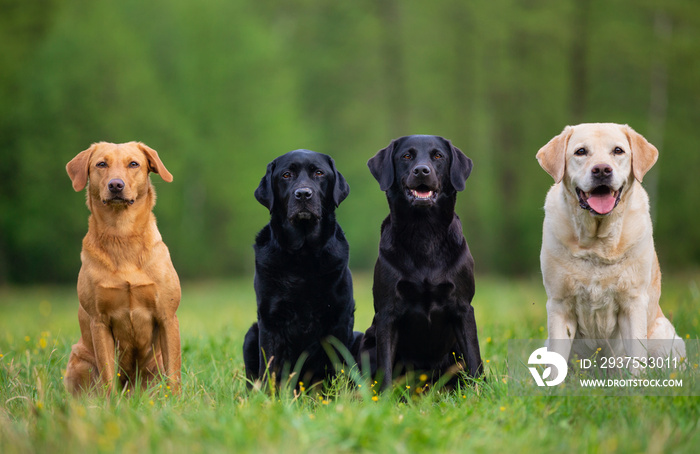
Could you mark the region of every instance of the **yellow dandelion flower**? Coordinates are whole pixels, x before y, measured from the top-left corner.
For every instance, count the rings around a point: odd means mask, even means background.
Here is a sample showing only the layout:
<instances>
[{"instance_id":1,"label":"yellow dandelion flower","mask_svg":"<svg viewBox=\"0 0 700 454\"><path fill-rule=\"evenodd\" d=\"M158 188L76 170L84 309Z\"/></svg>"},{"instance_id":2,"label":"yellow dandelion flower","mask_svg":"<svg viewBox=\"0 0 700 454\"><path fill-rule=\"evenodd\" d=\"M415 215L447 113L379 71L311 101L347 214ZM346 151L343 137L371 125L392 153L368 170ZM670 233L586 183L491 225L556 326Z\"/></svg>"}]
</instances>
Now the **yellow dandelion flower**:
<instances>
[{"instance_id":1,"label":"yellow dandelion flower","mask_svg":"<svg viewBox=\"0 0 700 454\"><path fill-rule=\"evenodd\" d=\"M169 385L165 387L168 389L169 391L171 388Z\"/></svg>"},{"instance_id":2,"label":"yellow dandelion flower","mask_svg":"<svg viewBox=\"0 0 700 454\"><path fill-rule=\"evenodd\" d=\"M488 359L487 358L486 363L490 363L490 360Z\"/></svg>"},{"instance_id":3,"label":"yellow dandelion flower","mask_svg":"<svg viewBox=\"0 0 700 454\"><path fill-rule=\"evenodd\" d=\"M344 369L341 369L341 373L344 374L345 373Z\"/></svg>"},{"instance_id":4,"label":"yellow dandelion flower","mask_svg":"<svg viewBox=\"0 0 700 454\"><path fill-rule=\"evenodd\" d=\"M322 399L322 404L324 405L328 405L329 403L329 401L324 399L323 401Z\"/></svg>"},{"instance_id":5,"label":"yellow dandelion flower","mask_svg":"<svg viewBox=\"0 0 700 454\"><path fill-rule=\"evenodd\" d=\"M39 401L36 402L36 407L38 410L42 410L44 407L44 406L43 402Z\"/></svg>"},{"instance_id":6,"label":"yellow dandelion flower","mask_svg":"<svg viewBox=\"0 0 700 454\"><path fill-rule=\"evenodd\" d=\"M39 341L40 346L43 350L44 349L47 347L47 343L46 339L42 337Z\"/></svg>"},{"instance_id":7,"label":"yellow dandelion flower","mask_svg":"<svg viewBox=\"0 0 700 454\"><path fill-rule=\"evenodd\" d=\"M506 410L506 407L502 406L501 405L500 410L502 412Z\"/></svg>"},{"instance_id":8,"label":"yellow dandelion flower","mask_svg":"<svg viewBox=\"0 0 700 454\"><path fill-rule=\"evenodd\" d=\"M603 349L599 347L599 349L598 347L596 351L599 352Z\"/></svg>"},{"instance_id":9,"label":"yellow dandelion flower","mask_svg":"<svg viewBox=\"0 0 700 454\"><path fill-rule=\"evenodd\" d=\"M492 338L491 337L487 337L486 341L487 343L491 343L492 342Z\"/></svg>"},{"instance_id":10,"label":"yellow dandelion flower","mask_svg":"<svg viewBox=\"0 0 700 454\"><path fill-rule=\"evenodd\" d=\"M379 400L379 397L376 395L372 397L372 400L376 402L377 401Z\"/></svg>"},{"instance_id":11,"label":"yellow dandelion flower","mask_svg":"<svg viewBox=\"0 0 700 454\"><path fill-rule=\"evenodd\" d=\"M466 399L466 395L462 395L462 398L465 399Z\"/></svg>"},{"instance_id":12,"label":"yellow dandelion flower","mask_svg":"<svg viewBox=\"0 0 700 454\"><path fill-rule=\"evenodd\" d=\"M686 339L689 339L690 338L690 334L686 334Z\"/></svg>"},{"instance_id":13,"label":"yellow dandelion flower","mask_svg":"<svg viewBox=\"0 0 700 454\"><path fill-rule=\"evenodd\" d=\"M363 386L360 384L358 384L358 387L360 388Z\"/></svg>"},{"instance_id":14,"label":"yellow dandelion flower","mask_svg":"<svg viewBox=\"0 0 700 454\"><path fill-rule=\"evenodd\" d=\"M410 389L412 387L410 385L406 385L406 389Z\"/></svg>"},{"instance_id":15,"label":"yellow dandelion flower","mask_svg":"<svg viewBox=\"0 0 700 454\"><path fill-rule=\"evenodd\" d=\"M149 400L149 404L152 406L154 406L154 401L153 400Z\"/></svg>"},{"instance_id":16,"label":"yellow dandelion flower","mask_svg":"<svg viewBox=\"0 0 700 454\"><path fill-rule=\"evenodd\" d=\"M120 377L121 377L121 375L118 371L117 376Z\"/></svg>"},{"instance_id":17,"label":"yellow dandelion flower","mask_svg":"<svg viewBox=\"0 0 700 454\"><path fill-rule=\"evenodd\" d=\"M166 398L169 396L167 394L163 396Z\"/></svg>"},{"instance_id":18,"label":"yellow dandelion flower","mask_svg":"<svg viewBox=\"0 0 700 454\"><path fill-rule=\"evenodd\" d=\"M674 373L671 373L669 378L672 379L676 379L677 377L677 373L673 372Z\"/></svg>"},{"instance_id":19,"label":"yellow dandelion flower","mask_svg":"<svg viewBox=\"0 0 700 454\"><path fill-rule=\"evenodd\" d=\"M3 358L5 356L2 354L0 354L0 358Z\"/></svg>"},{"instance_id":20,"label":"yellow dandelion flower","mask_svg":"<svg viewBox=\"0 0 700 454\"><path fill-rule=\"evenodd\" d=\"M29 342L30 341L30 337L29 336L25 336L24 338L25 342Z\"/></svg>"},{"instance_id":21,"label":"yellow dandelion flower","mask_svg":"<svg viewBox=\"0 0 700 454\"><path fill-rule=\"evenodd\" d=\"M421 382L423 382L427 381L428 377L427 374L421 374L419 378Z\"/></svg>"}]
</instances>

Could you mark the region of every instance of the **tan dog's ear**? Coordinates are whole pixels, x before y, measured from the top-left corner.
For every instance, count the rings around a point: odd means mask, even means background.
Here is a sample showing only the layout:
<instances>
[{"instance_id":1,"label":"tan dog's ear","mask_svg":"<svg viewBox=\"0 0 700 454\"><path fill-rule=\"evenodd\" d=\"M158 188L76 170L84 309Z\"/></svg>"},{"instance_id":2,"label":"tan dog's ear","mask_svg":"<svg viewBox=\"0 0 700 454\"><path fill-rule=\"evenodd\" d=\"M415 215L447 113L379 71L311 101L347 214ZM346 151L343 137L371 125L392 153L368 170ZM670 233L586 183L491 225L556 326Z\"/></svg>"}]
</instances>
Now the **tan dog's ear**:
<instances>
[{"instance_id":1,"label":"tan dog's ear","mask_svg":"<svg viewBox=\"0 0 700 454\"><path fill-rule=\"evenodd\" d=\"M640 134L627 125L623 125L622 128L627 137L631 147L631 154L632 170L635 178L641 183L644 176L657 161L659 152L655 146L651 144Z\"/></svg>"},{"instance_id":2,"label":"tan dog's ear","mask_svg":"<svg viewBox=\"0 0 700 454\"><path fill-rule=\"evenodd\" d=\"M87 184L90 159L92 154L99 144L91 144L89 148L77 154L66 166L66 170L72 182L72 186L76 192L83 190Z\"/></svg>"},{"instance_id":3,"label":"tan dog's ear","mask_svg":"<svg viewBox=\"0 0 700 454\"><path fill-rule=\"evenodd\" d=\"M565 154L568 141L573 131L573 127L567 125L564 130L558 135L553 138L537 152L536 158L543 169L552 176L556 183L561 182L563 178L565 169Z\"/></svg>"},{"instance_id":4,"label":"tan dog's ear","mask_svg":"<svg viewBox=\"0 0 700 454\"><path fill-rule=\"evenodd\" d=\"M149 170L160 175L164 181L168 182L172 182L173 178L172 174L168 171L160 159L157 152L155 150L140 142L138 142L137 145L143 152L146 156L149 162Z\"/></svg>"}]
</instances>

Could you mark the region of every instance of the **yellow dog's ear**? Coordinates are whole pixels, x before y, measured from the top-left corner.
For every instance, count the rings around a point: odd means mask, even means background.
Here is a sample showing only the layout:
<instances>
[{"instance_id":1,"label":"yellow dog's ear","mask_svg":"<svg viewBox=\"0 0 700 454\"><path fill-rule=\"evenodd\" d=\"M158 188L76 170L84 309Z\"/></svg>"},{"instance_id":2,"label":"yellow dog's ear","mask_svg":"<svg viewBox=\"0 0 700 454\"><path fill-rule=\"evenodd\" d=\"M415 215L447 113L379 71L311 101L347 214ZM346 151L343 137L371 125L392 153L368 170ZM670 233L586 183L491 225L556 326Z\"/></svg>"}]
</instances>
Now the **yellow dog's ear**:
<instances>
[{"instance_id":1,"label":"yellow dog's ear","mask_svg":"<svg viewBox=\"0 0 700 454\"><path fill-rule=\"evenodd\" d=\"M173 182L173 176L166 168L159 157L157 152L155 150L140 142L137 142L138 149L141 149L146 156L148 160L149 164L149 171L159 174L164 181L169 182Z\"/></svg>"},{"instance_id":2,"label":"yellow dog's ear","mask_svg":"<svg viewBox=\"0 0 700 454\"><path fill-rule=\"evenodd\" d=\"M627 137L631 147L631 156L632 170L635 178L641 183L644 176L657 161L659 153L656 147L648 142L643 136L635 131L627 125L623 125L622 128Z\"/></svg>"},{"instance_id":3,"label":"yellow dog's ear","mask_svg":"<svg viewBox=\"0 0 700 454\"><path fill-rule=\"evenodd\" d=\"M99 145L99 143L93 144L87 149L77 154L66 166L66 170L72 182L72 186L76 192L80 191L85 188L88 178L90 158L92 154Z\"/></svg>"},{"instance_id":4,"label":"yellow dog's ear","mask_svg":"<svg viewBox=\"0 0 700 454\"><path fill-rule=\"evenodd\" d=\"M569 139L573 131L573 127L567 125L564 130L558 135L553 138L537 152L536 158L543 169L553 177L555 183L561 182L563 178L565 169L565 154Z\"/></svg>"}]
</instances>

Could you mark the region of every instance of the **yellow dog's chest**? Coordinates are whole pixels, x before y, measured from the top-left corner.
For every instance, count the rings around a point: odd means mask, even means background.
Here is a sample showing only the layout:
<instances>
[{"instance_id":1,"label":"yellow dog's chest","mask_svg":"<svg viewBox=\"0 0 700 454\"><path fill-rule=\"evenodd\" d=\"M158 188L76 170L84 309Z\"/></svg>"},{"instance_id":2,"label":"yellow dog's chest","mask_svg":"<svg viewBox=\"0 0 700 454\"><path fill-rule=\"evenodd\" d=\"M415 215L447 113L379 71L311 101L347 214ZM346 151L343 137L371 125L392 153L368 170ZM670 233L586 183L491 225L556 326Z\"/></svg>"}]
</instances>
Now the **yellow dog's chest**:
<instances>
[{"instance_id":1,"label":"yellow dog's chest","mask_svg":"<svg viewBox=\"0 0 700 454\"><path fill-rule=\"evenodd\" d=\"M150 347L155 327L154 316L157 304L157 287L155 283L143 279L136 283L128 281L98 284L95 290L95 303L98 314L107 319L112 331L115 341L119 341L123 347L131 346L140 349Z\"/></svg>"}]
</instances>

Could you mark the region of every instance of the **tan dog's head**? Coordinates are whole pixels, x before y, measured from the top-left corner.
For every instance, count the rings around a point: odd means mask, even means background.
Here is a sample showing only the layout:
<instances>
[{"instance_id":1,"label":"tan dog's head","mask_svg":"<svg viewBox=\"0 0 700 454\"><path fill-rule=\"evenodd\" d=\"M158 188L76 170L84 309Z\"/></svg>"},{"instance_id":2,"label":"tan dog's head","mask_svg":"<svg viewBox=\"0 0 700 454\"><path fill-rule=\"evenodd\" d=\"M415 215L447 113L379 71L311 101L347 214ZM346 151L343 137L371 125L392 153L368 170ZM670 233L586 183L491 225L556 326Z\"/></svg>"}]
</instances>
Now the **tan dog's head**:
<instances>
[{"instance_id":1,"label":"tan dog's head","mask_svg":"<svg viewBox=\"0 0 700 454\"><path fill-rule=\"evenodd\" d=\"M540 164L554 179L556 183L563 182L567 190L576 196L582 209L586 209L593 215L606 215L612 212L619 202L625 190L629 188L635 179L641 182L644 175L654 164L658 157L658 150L643 137L628 126L611 123L592 123L573 126L567 126L562 133L552 139L538 151L536 156Z\"/></svg>"},{"instance_id":2,"label":"tan dog's head","mask_svg":"<svg viewBox=\"0 0 700 454\"><path fill-rule=\"evenodd\" d=\"M128 207L147 194L150 187L149 172L158 173L166 182L170 182L174 179L163 164L155 150L139 142L130 142L122 144L99 142L78 154L65 166L75 191L81 191L89 182L88 197L95 201L99 200L103 205L111 207Z\"/></svg>"}]
</instances>

